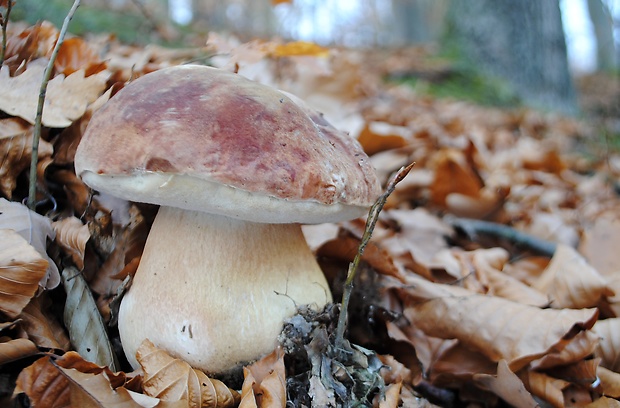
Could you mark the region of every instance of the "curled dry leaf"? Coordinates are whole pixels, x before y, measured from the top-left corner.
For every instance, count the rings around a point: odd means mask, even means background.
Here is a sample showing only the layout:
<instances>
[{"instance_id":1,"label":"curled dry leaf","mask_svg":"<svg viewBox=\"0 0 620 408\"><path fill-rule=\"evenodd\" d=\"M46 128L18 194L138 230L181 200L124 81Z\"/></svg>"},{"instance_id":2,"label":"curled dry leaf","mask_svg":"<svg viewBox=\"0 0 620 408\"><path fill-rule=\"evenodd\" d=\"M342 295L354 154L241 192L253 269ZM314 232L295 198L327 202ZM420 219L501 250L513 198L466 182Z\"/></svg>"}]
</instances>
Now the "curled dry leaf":
<instances>
[{"instance_id":1,"label":"curled dry leaf","mask_svg":"<svg viewBox=\"0 0 620 408\"><path fill-rule=\"evenodd\" d=\"M27 395L32 405L39 408L71 407L69 382L50 361L51 356L46 356L39 359L32 364L21 371L17 379L16 385L13 396L23 393Z\"/></svg>"},{"instance_id":2,"label":"curled dry leaf","mask_svg":"<svg viewBox=\"0 0 620 408\"><path fill-rule=\"evenodd\" d=\"M84 40L78 37L72 37L64 40L59 50L54 63L54 67L57 73L68 76L81 69L85 70L86 77L100 72L106 68L106 65L89 46Z\"/></svg>"},{"instance_id":3,"label":"curled dry leaf","mask_svg":"<svg viewBox=\"0 0 620 408\"><path fill-rule=\"evenodd\" d=\"M400 395L402 387L402 382L401 382L391 384L387 387L383 396L378 396L376 400L379 408L396 408L400 406Z\"/></svg>"},{"instance_id":4,"label":"curled dry leaf","mask_svg":"<svg viewBox=\"0 0 620 408\"><path fill-rule=\"evenodd\" d=\"M166 401L172 402L182 400L186 400L189 407L194 408L205 408L214 407L223 408L236 406L240 399L239 394L235 391L228 388L219 380L208 378L202 371L193 369L189 364L179 359L173 358L164 351L155 347L149 340L145 340L137 350L136 357L144 372L143 389L145 394Z\"/></svg>"},{"instance_id":5,"label":"curled dry leaf","mask_svg":"<svg viewBox=\"0 0 620 408\"><path fill-rule=\"evenodd\" d=\"M59 221L53 222L52 225L56 234L56 241L63 251L70 256L75 266L81 271L84 267L84 258L87 242L90 238L90 233L88 225L83 224L77 217L69 217Z\"/></svg>"},{"instance_id":6,"label":"curled dry leaf","mask_svg":"<svg viewBox=\"0 0 620 408\"><path fill-rule=\"evenodd\" d=\"M32 299L19 316L20 320L20 325L25 331L30 339L39 347L51 349L59 349L67 351L70 347L70 342L63 325L49 312L51 302L45 291L44 293Z\"/></svg>"},{"instance_id":7,"label":"curled dry leaf","mask_svg":"<svg viewBox=\"0 0 620 408\"><path fill-rule=\"evenodd\" d=\"M11 229L15 231L29 243L48 263L46 274L41 279L39 284L42 288L51 289L55 288L60 282L60 275L56 265L46 252L47 242L48 239L54 239L55 235L49 218L42 216L19 203L10 201L0 198L0 228Z\"/></svg>"},{"instance_id":8,"label":"curled dry leaf","mask_svg":"<svg viewBox=\"0 0 620 408\"><path fill-rule=\"evenodd\" d=\"M42 124L47 127L64 128L83 115L88 105L96 100L105 91L107 74L103 72L86 78L83 69L66 77L62 74L51 79L48 84L42 120ZM11 115L20 117L34 125L37 108L39 91L47 63L47 59L41 58L30 63L23 74L11 78L7 67L1 67L0 72L0 109Z\"/></svg>"},{"instance_id":9,"label":"curled dry leaf","mask_svg":"<svg viewBox=\"0 0 620 408\"><path fill-rule=\"evenodd\" d=\"M17 183L17 177L30 166L32 147L33 130L32 126L22 119L18 118L8 118L0 120L0 192L6 197L11 198L13 191L16 187ZM53 151L52 145L44 140L40 140L38 154L39 160L52 155Z\"/></svg>"},{"instance_id":10,"label":"curled dry leaf","mask_svg":"<svg viewBox=\"0 0 620 408\"><path fill-rule=\"evenodd\" d=\"M37 354L39 351L36 345L31 341L24 338L10 339L6 340L3 336L0 340L0 365L15 361L23 358Z\"/></svg>"},{"instance_id":11,"label":"curled dry leaf","mask_svg":"<svg viewBox=\"0 0 620 408\"><path fill-rule=\"evenodd\" d=\"M13 230L5 229L0 229L0 311L12 318L17 317L37 291L40 281L45 275L49 264L26 240Z\"/></svg>"},{"instance_id":12,"label":"curled dry leaf","mask_svg":"<svg viewBox=\"0 0 620 408\"><path fill-rule=\"evenodd\" d=\"M566 405L563 390L567 389L571 384L565 380L557 379L536 371L528 370L521 375L521 378L529 391L537 397L547 402L556 408L564 408Z\"/></svg>"},{"instance_id":13,"label":"curled dry leaf","mask_svg":"<svg viewBox=\"0 0 620 408\"><path fill-rule=\"evenodd\" d=\"M271 353L248 367L244 367L244 380L239 408L284 408L286 405L286 384L284 360L284 352L278 347Z\"/></svg>"},{"instance_id":14,"label":"curled dry leaf","mask_svg":"<svg viewBox=\"0 0 620 408\"><path fill-rule=\"evenodd\" d=\"M595 354L602 358L601 365L606 368L620 373L620 318L609 318L611 319L600 320L594 325L593 330L600 338Z\"/></svg>"},{"instance_id":15,"label":"curled dry leaf","mask_svg":"<svg viewBox=\"0 0 620 408\"><path fill-rule=\"evenodd\" d=\"M551 301L551 306L555 308L581 308L597 306L602 298L615 295L613 291L608 287L606 279L590 266L584 258L574 249L563 244L559 244L549 264L540 277L532 286L541 292L549 294Z\"/></svg>"},{"instance_id":16,"label":"curled dry leaf","mask_svg":"<svg viewBox=\"0 0 620 408\"><path fill-rule=\"evenodd\" d=\"M515 371L550 352L564 348L580 331L590 329L594 324L598 316L597 309L564 310L544 309L520 304L500 298L475 294L462 289L433 283L420 278L409 277L407 289L398 289L405 305L404 314L411 324L421 329L428 335L447 339L456 338L464 344L480 352L493 361L506 360L510 368Z\"/></svg>"},{"instance_id":17,"label":"curled dry leaf","mask_svg":"<svg viewBox=\"0 0 620 408\"><path fill-rule=\"evenodd\" d=\"M499 360L496 375L481 374L477 374L473 376L474 381L483 388L491 391L515 408L535 408L539 406L530 393L526 389L523 383L516 374L511 371L505 360Z\"/></svg>"},{"instance_id":18,"label":"curled dry leaf","mask_svg":"<svg viewBox=\"0 0 620 408\"><path fill-rule=\"evenodd\" d=\"M7 40L7 46L5 56L5 63L10 69L11 75L15 75L19 70L23 70L31 60L50 55L58 37L59 33L58 29L51 23L47 21L43 21L33 26L27 28L21 32L10 36Z\"/></svg>"}]
</instances>

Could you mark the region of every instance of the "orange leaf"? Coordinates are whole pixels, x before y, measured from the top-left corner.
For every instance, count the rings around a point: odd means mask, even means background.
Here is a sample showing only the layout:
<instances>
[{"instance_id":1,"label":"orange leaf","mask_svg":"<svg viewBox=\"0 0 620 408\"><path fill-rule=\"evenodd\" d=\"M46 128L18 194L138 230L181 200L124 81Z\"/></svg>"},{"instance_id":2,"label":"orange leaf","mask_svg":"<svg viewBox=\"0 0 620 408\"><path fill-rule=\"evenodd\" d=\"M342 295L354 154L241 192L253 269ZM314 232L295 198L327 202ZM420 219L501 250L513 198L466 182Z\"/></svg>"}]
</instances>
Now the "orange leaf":
<instances>
[{"instance_id":1,"label":"orange leaf","mask_svg":"<svg viewBox=\"0 0 620 408\"><path fill-rule=\"evenodd\" d=\"M24 393L27 395L32 405L38 408L45 408L70 407L70 397L69 382L58 370L56 366L51 363L49 355L37 360L36 362L22 370L18 376L15 390L13 395Z\"/></svg>"},{"instance_id":2,"label":"orange leaf","mask_svg":"<svg viewBox=\"0 0 620 408\"><path fill-rule=\"evenodd\" d=\"M100 72L106 68L106 64L100 60L96 53L92 50L84 40L78 37L72 37L64 40L58 52L54 65L57 73L61 73L67 76L81 69L84 69L86 77Z\"/></svg>"},{"instance_id":3,"label":"orange leaf","mask_svg":"<svg viewBox=\"0 0 620 408\"><path fill-rule=\"evenodd\" d=\"M370 156L382 151L403 147L408 143L405 139L411 131L404 127L399 127L380 122L371 122L365 124L358 137L358 141L363 147L365 152Z\"/></svg>"},{"instance_id":4,"label":"orange leaf","mask_svg":"<svg viewBox=\"0 0 620 408\"><path fill-rule=\"evenodd\" d=\"M295 41L284 44L277 44L270 49L268 55L278 58L280 57L301 56L317 56L322 57L328 55L329 49L310 42L302 41Z\"/></svg>"},{"instance_id":5,"label":"orange leaf","mask_svg":"<svg viewBox=\"0 0 620 408\"><path fill-rule=\"evenodd\" d=\"M30 340L23 338L19 338L15 339L11 339L7 341L0 341L0 365L8 363L23 358L37 354L39 351L36 345ZM0 338L0 340L4 340L4 338Z\"/></svg>"}]
</instances>

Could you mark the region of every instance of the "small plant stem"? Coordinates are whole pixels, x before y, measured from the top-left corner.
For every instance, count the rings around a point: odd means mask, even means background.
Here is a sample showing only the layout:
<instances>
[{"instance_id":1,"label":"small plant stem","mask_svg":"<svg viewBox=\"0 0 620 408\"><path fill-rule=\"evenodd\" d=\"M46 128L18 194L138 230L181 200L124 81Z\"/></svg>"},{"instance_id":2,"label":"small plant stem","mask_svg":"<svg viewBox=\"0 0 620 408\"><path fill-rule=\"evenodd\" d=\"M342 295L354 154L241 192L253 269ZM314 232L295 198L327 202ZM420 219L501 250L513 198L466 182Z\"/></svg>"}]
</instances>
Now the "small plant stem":
<instances>
[{"instance_id":1,"label":"small plant stem","mask_svg":"<svg viewBox=\"0 0 620 408\"><path fill-rule=\"evenodd\" d=\"M29 186L28 207L34 211L36 204L36 190L37 172L38 150L41 132L42 118L46 92L48 84L58 52L63 42L70 22L75 12L80 4L80 0L74 0L73 5L65 18L60 32L58 38L47 66L44 72L43 78L40 89L37 110L34 127L32 147Z\"/></svg>"},{"instance_id":2,"label":"small plant stem","mask_svg":"<svg viewBox=\"0 0 620 408\"><path fill-rule=\"evenodd\" d=\"M7 41L7 35L6 33L10 15L12 8L13 3L12 0L8 0L7 4L7 8L6 15L2 19L2 47L0 51L0 69L3 64L6 51Z\"/></svg>"},{"instance_id":3,"label":"small plant stem","mask_svg":"<svg viewBox=\"0 0 620 408\"><path fill-rule=\"evenodd\" d=\"M353 284L362 255L371 237L381 212L388 198L394 190L396 186L411 170L415 163L412 163L407 166L402 168L392 177L387 186L385 191L376 201L370 209L365 228L357 253L353 261L349 265L347 277L344 286L340 312L336 330L335 345L337 349L342 349L344 344L344 334L346 326L348 305L353 288Z\"/></svg>"}]
</instances>

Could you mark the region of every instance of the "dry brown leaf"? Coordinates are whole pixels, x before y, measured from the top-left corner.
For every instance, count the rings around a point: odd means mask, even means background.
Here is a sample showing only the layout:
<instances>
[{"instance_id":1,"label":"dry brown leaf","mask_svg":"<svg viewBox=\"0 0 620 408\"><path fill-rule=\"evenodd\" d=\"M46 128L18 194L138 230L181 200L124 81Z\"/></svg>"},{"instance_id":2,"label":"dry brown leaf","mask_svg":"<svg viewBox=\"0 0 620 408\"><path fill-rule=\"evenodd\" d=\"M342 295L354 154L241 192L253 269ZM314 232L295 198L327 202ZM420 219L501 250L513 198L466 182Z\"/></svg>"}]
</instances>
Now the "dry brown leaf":
<instances>
[{"instance_id":1,"label":"dry brown leaf","mask_svg":"<svg viewBox=\"0 0 620 408\"><path fill-rule=\"evenodd\" d=\"M357 138L366 153L370 156L382 151L404 147L407 143L406 138L410 138L411 130L405 127L391 125L383 122L371 122L365 124Z\"/></svg>"},{"instance_id":2,"label":"dry brown leaf","mask_svg":"<svg viewBox=\"0 0 620 408\"><path fill-rule=\"evenodd\" d=\"M79 271L84 268L84 257L86 249L86 244L90 237L90 233L88 225L83 224L77 217L69 217L52 223L53 228L56 233L56 243L61 247L64 252L70 256L72 261Z\"/></svg>"},{"instance_id":3,"label":"dry brown leaf","mask_svg":"<svg viewBox=\"0 0 620 408\"><path fill-rule=\"evenodd\" d=\"M189 364L179 359L175 359L162 350L155 347L149 340L145 340L137 350L136 357L144 372L143 387L145 394L154 397L159 398L163 401L172 401L187 400L190 408L211 407L232 407L237 405L240 398L237 392L226 387L221 381L208 378L203 372L191 368Z\"/></svg>"},{"instance_id":4,"label":"dry brown leaf","mask_svg":"<svg viewBox=\"0 0 620 408\"><path fill-rule=\"evenodd\" d=\"M73 170L59 169L52 172L49 176L51 181L62 185L70 205L74 211L74 213L83 214L86 210L90 201L90 190L75 173Z\"/></svg>"},{"instance_id":5,"label":"dry brown leaf","mask_svg":"<svg viewBox=\"0 0 620 408\"><path fill-rule=\"evenodd\" d=\"M0 365L14 361L37 354L39 351L36 345L31 341L25 338L9 339L2 337L0 340Z\"/></svg>"},{"instance_id":6,"label":"dry brown leaf","mask_svg":"<svg viewBox=\"0 0 620 408\"><path fill-rule=\"evenodd\" d=\"M620 398L620 373L607 369L601 366L597 367L597 375L601 382L602 392L605 395L615 398Z\"/></svg>"},{"instance_id":7,"label":"dry brown leaf","mask_svg":"<svg viewBox=\"0 0 620 408\"><path fill-rule=\"evenodd\" d=\"M96 100L105 91L107 74L102 73L88 77L84 77L84 71L80 70L66 77L60 75L53 78L48 82L45 103L43 111L42 124L47 127L64 128L83 115L88 105ZM0 109L11 115L20 117L34 125L37 108L39 91L47 63L47 59L41 58L28 64L28 68L20 76L10 77L8 68L3 66L0 70Z\"/></svg>"},{"instance_id":8,"label":"dry brown leaf","mask_svg":"<svg viewBox=\"0 0 620 408\"><path fill-rule=\"evenodd\" d=\"M610 276L616 274L620 271L620 251L617 250L617 243L620 242L620 219L614 214L597 217L594 225L585 229L579 248L580 253L582 253L591 265L604 276Z\"/></svg>"},{"instance_id":9,"label":"dry brown leaf","mask_svg":"<svg viewBox=\"0 0 620 408\"><path fill-rule=\"evenodd\" d=\"M566 405L563 390L571 386L569 382L551 377L545 374L529 370L522 374L521 378L529 391L534 395L550 404L556 408L564 408Z\"/></svg>"},{"instance_id":10,"label":"dry brown leaf","mask_svg":"<svg viewBox=\"0 0 620 408\"><path fill-rule=\"evenodd\" d=\"M601 366L616 372L620 372L620 318L611 318L609 319L601 320L597 321L592 330L599 336L600 340L596 349L595 354L602 358Z\"/></svg>"},{"instance_id":11,"label":"dry brown leaf","mask_svg":"<svg viewBox=\"0 0 620 408\"><path fill-rule=\"evenodd\" d=\"M32 405L38 408L52 408L71 407L70 400L70 395L69 382L51 362L49 355L39 359L34 363L21 371L17 379L14 396L21 393L25 393L28 397Z\"/></svg>"},{"instance_id":12,"label":"dry brown leaf","mask_svg":"<svg viewBox=\"0 0 620 408\"><path fill-rule=\"evenodd\" d=\"M532 286L543 293L547 293L550 297L552 308L581 308L597 306L602 298L615 295L613 291L608 288L606 279L587 263L585 259L574 249L565 245L559 244L549 264L537 281Z\"/></svg>"},{"instance_id":13,"label":"dry brown leaf","mask_svg":"<svg viewBox=\"0 0 620 408\"><path fill-rule=\"evenodd\" d=\"M44 293L39 296L32 299L30 303L24 308L19 316L21 320L20 324L26 332L31 340L39 347L54 349L60 349L66 351L70 348L70 342L63 325L57 321L55 317L48 312L51 304L50 299Z\"/></svg>"},{"instance_id":14,"label":"dry brown leaf","mask_svg":"<svg viewBox=\"0 0 620 408\"><path fill-rule=\"evenodd\" d=\"M16 232L28 242L48 263L48 267L46 273L39 283L39 286L46 289L52 289L59 285L60 279L60 275L56 265L53 260L49 257L46 251L48 239L54 239L55 235L51 225L51 220L31 210L26 206L20 203L12 202L0 197L0 229L10 229Z\"/></svg>"},{"instance_id":15,"label":"dry brown leaf","mask_svg":"<svg viewBox=\"0 0 620 408\"><path fill-rule=\"evenodd\" d=\"M54 63L55 72L68 76L81 69L85 70L86 77L100 72L106 68L106 65L89 46L87 42L78 37L72 37L64 40L59 50Z\"/></svg>"},{"instance_id":16,"label":"dry brown leaf","mask_svg":"<svg viewBox=\"0 0 620 408\"><path fill-rule=\"evenodd\" d=\"M447 204L446 199L450 194L455 193L461 194L469 197L478 198L483 185L482 181L467 161L466 157L460 150L452 149L445 149L437 152L433 160L433 166L435 169L435 178L430 187L431 195L433 203L443 207Z\"/></svg>"},{"instance_id":17,"label":"dry brown leaf","mask_svg":"<svg viewBox=\"0 0 620 408\"><path fill-rule=\"evenodd\" d=\"M540 370L548 368L564 366L575 363L587 358L593 354L599 342L599 335L593 331L588 330L578 333L565 347L560 350L555 350L549 353L540 359L531 363L531 368Z\"/></svg>"},{"instance_id":18,"label":"dry brown leaf","mask_svg":"<svg viewBox=\"0 0 620 408\"><path fill-rule=\"evenodd\" d=\"M6 197L11 198L13 191L16 187L16 179L22 172L30 167L32 147L33 127L25 121L19 118L7 118L0 120L0 154L2 158L0 161L0 192ZM38 154L39 160L52 155L53 149L52 145L44 140L40 140Z\"/></svg>"},{"instance_id":19,"label":"dry brown leaf","mask_svg":"<svg viewBox=\"0 0 620 408\"><path fill-rule=\"evenodd\" d=\"M10 36L7 40L7 46L4 64L10 67L11 75L15 75L19 69L24 69L28 62L38 58L50 55L58 37L59 32L53 24L47 21L43 21L33 26L27 28L21 32Z\"/></svg>"},{"instance_id":20,"label":"dry brown leaf","mask_svg":"<svg viewBox=\"0 0 620 408\"><path fill-rule=\"evenodd\" d=\"M402 388L402 382L400 382L391 384L386 387L385 392L383 398L377 396L378 404L378 408L397 408L401 402L400 395Z\"/></svg>"},{"instance_id":21,"label":"dry brown leaf","mask_svg":"<svg viewBox=\"0 0 620 408\"><path fill-rule=\"evenodd\" d=\"M46 274L48 262L14 230L0 229L0 310L13 319L17 317L35 294L41 280Z\"/></svg>"},{"instance_id":22,"label":"dry brown leaf","mask_svg":"<svg viewBox=\"0 0 620 408\"><path fill-rule=\"evenodd\" d=\"M410 323L424 331L428 335L447 339L455 338L472 348L484 354L493 361L506 360L512 370L516 371L553 350L560 350L581 331L593 327L599 312L595 309L569 310L542 309L516 303L500 298L475 294L459 288L432 283L421 278L409 277L407 289L397 289L406 306L403 313Z\"/></svg>"},{"instance_id":23,"label":"dry brown leaf","mask_svg":"<svg viewBox=\"0 0 620 408\"><path fill-rule=\"evenodd\" d=\"M584 406L584 408L619 408L620 406L620 402L616 399L605 396L602 396L596 400Z\"/></svg>"},{"instance_id":24,"label":"dry brown leaf","mask_svg":"<svg viewBox=\"0 0 620 408\"><path fill-rule=\"evenodd\" d=\"M276 348L273 352L248 367L244 367L244 380L239 408L282 408L286 407L286 383L284 361L284 353L281 348Z\"/></svg>"},{"instance_id":25,"label":"dry brown leaf","mask_svg":"<svg viewBox=\"0 0 620 408\"><path fill-rule=\"evenodd\" d=\"M539 406L530 393L526 389L523 383L516 374L511 371L505 359L498 362L496 375L481 374L477 374L473 376L474 381L483 388L491 391L515 408L534 408Z\"/></svg>"}]
</instances>

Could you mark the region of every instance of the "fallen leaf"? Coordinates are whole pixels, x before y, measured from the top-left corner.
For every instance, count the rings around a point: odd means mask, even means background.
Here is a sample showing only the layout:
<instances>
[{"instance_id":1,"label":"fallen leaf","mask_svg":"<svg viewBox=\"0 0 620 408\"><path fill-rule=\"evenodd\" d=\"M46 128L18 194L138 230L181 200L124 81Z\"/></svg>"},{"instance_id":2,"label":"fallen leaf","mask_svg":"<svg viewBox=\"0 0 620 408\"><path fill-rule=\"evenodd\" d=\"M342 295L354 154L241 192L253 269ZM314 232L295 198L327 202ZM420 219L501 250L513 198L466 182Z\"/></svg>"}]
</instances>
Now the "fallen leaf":
<instances>
[{"instance_id":1,"label":"fallen leaf","mask_svg":"<svg viewBox=\"0 0 620 408\"><path fill-rule=\"evenodd\" d=\"M69 382L50 361L50 357L46 356L39 359L32 364L21 371L17 379L16 386L13 396L23 393L27 395L32 405L38 408L50 408L71 407L70 396Z\"/></svg>"},{"instance_id":2,"label":"fallen leaf","mask_svg":"<svg viewBox=\"0 0 620 408\"><path fill-rule=\"evenodd\" d=\"M50 312L51 302L46 292L32 299L28 305L24 308L19 316L21 320L20 325L25 331L30 339L39 347L51 349L58 349L66 351L70 349L70 342L64 327Z\"/></svg>"},{"instance_id":3,"label":"fallen leaf","mask_svg":"<svg viewBox=\"0 0 620 408\"><path fill-rule=\"evenodd\" d=\"M550 404L556 408L564 408L566 403L563 390L571 386L569 382L551 377L545 374L530 370L529 370L520 376L528 390L534 395Z\"/></svg>"},{"instance_id":4,"label":"fallen leaf","mask_svg":"<svg viewBox=\"0 0 620 408\"><path fill-rule=\"evenodd\" d=\"M6 197L11 198L17 184L17 179L20 174L30 167L32 151L33 130L32 126L25 121L19 118L7 118L5 119L0 119L0 154L2 158L0 161L0 192ZM44 140L40 140L38 154L37 158L42 159L51 156L53 152L53 146Z\"/></svg>"},{"instance_id":5,"label":"fallen leaf","mask_svg":"<svg viewBox=\"0 0 620 408\"><path fill-rule=\"evenodd\" d=\"M516 374L511 371L505 360L499 360L497 367L497 371L496 375L481 374L477 374L472 377L474 381L485 389L489 390L501 398L512 406L518 408L534 408L540 406L526 389L523 383Z\"/></svg>"},{"instance_id":6,"label":"fallen leaf","mask_svg":"<svg viewBox=\"0 0 620 408\"><path fill-rule=\"evenodd\" d=\"M57 267L53 260L49 257L46 251L47 243L47 239L54 239L55 235L51 225L51 220L31 210L25 205L16 202L12 202L0 197L0 228L13 230L26 240L48 263L46 274L41 279L39 284L42 288L51 289L55 288L60 282L60 275Z\"/></svg>"},{"instance_id":7,"label":"fallen leaf","mask_svg":"<svg viewBox=\"0 0 620 408\"><path fill-rule=\"evenodd\" d=\"M12 339L0 338L0 365L5 364L37 354L39 351L36 345L31 340L23 338Z\"/></svg>"},{"instance_id":8,"label":"fallen leaf","mask_svg":"<svg viewBox=\"0 0 620 408\"><path fill-rule=\"evenodd\" d=\"M502 359L507 361L511 370L516 371L553 350L561 349L581 331L589 329L593 326L598 316L597 309L563 310L545 309L520 304L496 297L475 294L459 288L433 283L420 278L407 277L407 289L397 289L406 306L403 313L410 323L421 329L428 335L447 339L455 338L496 362Z\"/></svg>"},{"instance_id":9,"label":"fallen leaf","mask_svg":"<svg viewBox=\"0 0 620 408\"><path fill-rule=\"evenodd\" d=\"M0 229L0 311L12 318L17 317L37 291L39 283L46 273L48 263L26 240L13 230L7 229Z\"/></svg>"},{"instance_id":10,"label":"fallen leaf","mask_svg":"<svg viewBox=\"0 0 620 408\"><path fill-rule=\"evenodd\" d=\"M63 317L73 346L85 359L102 366L109 366L114 371L118 365L114 351L108 337L107 328L99 312L91 292L83 277L75 267L66 267L62 273L62 281L66 294L66 299Z\"/></svg>"},{"instance_id":11,"label":"fallen leaf","mask_svg":"<svg viewBox=\"0 0 620 408\"><path fill-rule=\"evenodd\" d=\"M606 279L590 266L584 258L574 248L559 244L549 264L538 279L532 286L543 293L547 293L550 298L552 308L581 308L597 306L602 298L615 295L613 291L608 287Z\"/></svg>"},{"instance_id":12,"label":"fallen leaf","mask_svg":"<svg viewBox=\"0 0 620 408\"><path fill-rule=\"evenodd\" d=\"M595 355L602 358L601 366L620 373L620 318L611 318L609 319L601 320L597 321L592 330L599 336L600 340L596 349Z\"/></svg>"},{"instance_id":13,"label":"fallen leaf","mask_svg":"<svg viewBox=\"0 0 620 408\"><path fill-rule=\"evenodd\" d=\"M88 105L96 100L105 91L107 74L103 72L86 78L83 69L66 77L59 75L51 79L48 83L42 119L42 124L47 127L60 128L65 128L84 114ZM11 78L7 67L1 67L0 72L0 109L11 115L18 116L34 125L37 108L39 91L47 63L47 59L41 58L30 63L23 74Z\"/></svg>"},{"instance_id":14,"label":"fallen leaf","mask_svg":"<svg viewBox=\"0 0 620 408\"><path fill-rule=\"evenodd\" d=\"M100 72L106 68L106 65L89 46L87 42L78 37L72 37L64 40L58 51L54 64L55 72L68 76L79 70L84 70L86 77Z\"/></svg>"},{"instance_id":15,"label":"fallen leaf","mask_svg":"<svg viewBox=\"0 0 620 408\"><path fill-rule=\"evenodd\" d=\"M172 401L187 400L190 408L233 407L239 403L240 397L237 392L226 387L221 381L208 378L202 371L193 369L186 362L172 357L162 350L157 348L148 340L144 340L136 352L136 357L144 372L143 387L145 394L166 401Z\"/></svg>"},{"instance_id":16,"label":"fallen leaf","mask_svg":"<svg viewBox=\"0 0 620 408\"><path fill-rule=\"evenodd\" d=\"M284 354L281 348L276 348L273 352L251 365L244 368L244 382L242 387L241 400L239 408L282 408L286 407L286 384L284 360Z\"/></svg>"},{"instance_id":17,"label":"fallen leaf","mask_svg":"<svg viewBox=\"0 0 620 408\"><path fill-rule=\"evenodd\" d=\"M594 225L585 229L579 248L579 252L589 261L587 262L604 276L611 276L620 272L620 253L615 245L620 239L620 219L612 214L600 216L596 218Z\"/></svg>"},{"instance_id":18,"label":"fallen leaf","mask_svg":"<svg viewBox=\"0 0 620 408\"><path fill-rule=\"evenodd\" d=\"M83 224L77 217L69 217L61 220L53 222L52 225L56 234L56 243L61 247L64 252L70 256L73 263L80 271L84 268L84 259L86 248L86 244L90 237L90 233L88 225Z\"/></svg>"}]
</instances>

